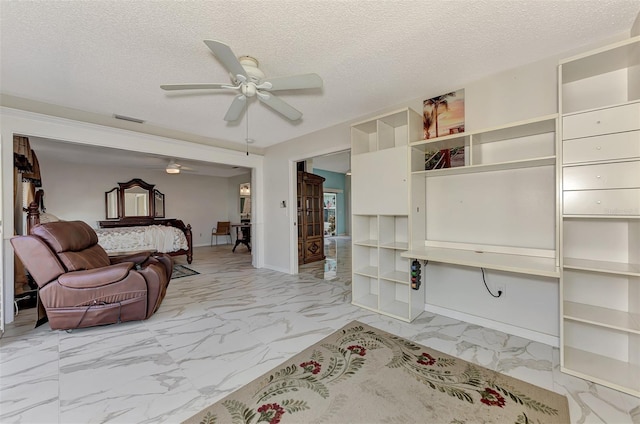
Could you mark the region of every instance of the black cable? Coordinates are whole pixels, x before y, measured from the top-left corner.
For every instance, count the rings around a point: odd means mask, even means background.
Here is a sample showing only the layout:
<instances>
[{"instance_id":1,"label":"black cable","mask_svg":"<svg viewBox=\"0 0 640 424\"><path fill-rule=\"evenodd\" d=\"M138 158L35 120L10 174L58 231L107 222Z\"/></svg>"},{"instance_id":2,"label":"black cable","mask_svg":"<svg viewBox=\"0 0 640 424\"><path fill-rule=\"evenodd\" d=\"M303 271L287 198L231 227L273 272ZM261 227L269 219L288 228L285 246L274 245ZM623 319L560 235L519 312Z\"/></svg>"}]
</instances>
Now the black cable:
<instances>
[{"instance_id":1,"label":"black cable","mask_svg":"<svg viewBox=\"0 0 640 424\"><path fill-rule=\"evenodd\" d=\"M486 282L484 270L481 266L482 276L482 278L485 286L487 290L490 294L492 297L497 298L501 296L503 291L499 290L497 295L494 295L489 288Z\"/></svg>"},{"instance_id":2,"label":"black cable","mask_svg":"<svg viewBox=\"0 0 640 424\"><path fill-rule=\"evenodd\" d=\"M98 302L94 300L94 302L88 305L84 312L75 328L66 330L67 333L71 333L74 329L78 329L82 323L87 314L89 310L92 306L102 305L106 305L106 303L104 302ZM120 316L118 318L118 323L120 319ZM119 314L120 315L120 311Z\"/></svg>"}]
</instances>

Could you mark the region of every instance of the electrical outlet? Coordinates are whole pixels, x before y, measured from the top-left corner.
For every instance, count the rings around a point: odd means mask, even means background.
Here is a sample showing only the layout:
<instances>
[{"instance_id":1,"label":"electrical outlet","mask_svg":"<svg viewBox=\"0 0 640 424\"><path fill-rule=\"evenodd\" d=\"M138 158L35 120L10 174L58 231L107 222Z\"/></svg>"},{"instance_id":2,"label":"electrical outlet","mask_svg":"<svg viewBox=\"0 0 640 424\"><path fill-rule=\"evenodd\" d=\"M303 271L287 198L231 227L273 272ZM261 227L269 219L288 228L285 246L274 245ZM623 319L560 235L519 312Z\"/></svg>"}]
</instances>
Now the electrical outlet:
<instances>
[{"instance_id":1,"label":"electrical outlet","mask_svg":"<svg viewBox=\"0 0 640 424\"><path fill-rule=\"evenodd\" d=\"M496 294L501 293L500 296L500 297L504 297L506 294L506 284L504 283L500 283L496 285Z\"/></svg>"}]
</instances>

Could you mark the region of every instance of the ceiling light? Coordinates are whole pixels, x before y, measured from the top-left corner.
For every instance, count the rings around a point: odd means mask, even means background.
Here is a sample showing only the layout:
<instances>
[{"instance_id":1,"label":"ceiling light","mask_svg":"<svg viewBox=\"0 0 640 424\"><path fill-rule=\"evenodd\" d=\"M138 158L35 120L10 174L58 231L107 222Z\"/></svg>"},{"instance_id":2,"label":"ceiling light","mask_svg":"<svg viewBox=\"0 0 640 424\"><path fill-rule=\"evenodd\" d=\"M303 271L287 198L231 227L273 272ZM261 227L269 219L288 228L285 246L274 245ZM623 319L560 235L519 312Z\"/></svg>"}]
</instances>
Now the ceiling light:
<instances>
[{"instance_id":1,"label":"ceiling light","mask_svg":"<svg viewBox=\"0 0 640 424\"><path fill-rule=\"evenodd\" d=\"M178 165L172 158L168 164L165 170L167 174L179 174L180 172L180 165Z\"/></svg>"}]
</instances>

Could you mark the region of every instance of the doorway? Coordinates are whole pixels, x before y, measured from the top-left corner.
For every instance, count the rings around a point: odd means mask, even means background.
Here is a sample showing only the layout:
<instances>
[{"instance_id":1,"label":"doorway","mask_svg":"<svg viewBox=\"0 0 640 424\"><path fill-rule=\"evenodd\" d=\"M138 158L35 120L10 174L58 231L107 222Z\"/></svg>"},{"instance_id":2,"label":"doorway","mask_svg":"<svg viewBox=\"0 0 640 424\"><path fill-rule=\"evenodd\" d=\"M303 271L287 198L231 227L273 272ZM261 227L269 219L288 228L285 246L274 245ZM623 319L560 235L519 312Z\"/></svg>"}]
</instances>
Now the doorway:
<instances>
[{"instance_id":1,"label":"doorway","mask_svg":"<svg viewBox=\"0 0 640 424\"><path fill-rule=\"evenodd\" d=\"M325 237L331 237L337 235L337 193L325 192L324 195L323 208L324 206L324 233Z\"/></svg>"},{"instance_id":2,"label":"doorway","mask_svg":"<svg viewBox=\"0 0 640 424\"><path fill-rule=\"evenodd\" d=\"M299 267L303 267L304 272L309 272L311 268L319 274L332 258L328 257L328 252L336 252L336 249L331 247L337 240L341 243L350 243L351 212L350 203L351 195L350 172L350 150L343 150L335 152L327 153L309 158L292 161L292 182L296 181L297 172L308 172L319 175L325 178L322 188L320 224L324 239L324 248L325 260L316 262L312 264L305 264L300 257L300 251L304 248L293 238L292 244L297 247L297 252L292 249L292 272L297 273L301 271ZM304 229L304 223L299 216L293 215L292 226L297 230L292 233L292 237L299 236ZM334 259L332 269L324 270L325 274L335 272L336 262ZM296 201L297 190L292 190L293 198L292 202ZM303 227L298 226L303 222ZM337 273L341 274L339 268Z\"/></svg>"}]
</instances>

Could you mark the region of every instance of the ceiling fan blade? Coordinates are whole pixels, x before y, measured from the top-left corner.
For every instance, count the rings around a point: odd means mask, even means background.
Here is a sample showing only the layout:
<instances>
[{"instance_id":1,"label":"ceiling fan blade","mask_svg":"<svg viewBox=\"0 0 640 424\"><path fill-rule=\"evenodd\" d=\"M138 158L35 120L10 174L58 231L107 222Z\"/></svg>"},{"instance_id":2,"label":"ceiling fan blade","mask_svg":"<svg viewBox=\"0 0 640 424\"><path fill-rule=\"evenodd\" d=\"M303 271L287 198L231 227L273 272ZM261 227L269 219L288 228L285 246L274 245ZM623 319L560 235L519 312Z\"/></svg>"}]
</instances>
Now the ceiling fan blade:
<instances>
[{"instance_id":1,"label":"ceiling fan blade","mask_svg":"<svg viewBox=\"0 0 640 424\"><path fill-rule=\"evenodd\" d=\"M246 101L247 97L243 94L240 94L235 97L224 118L225 121L232 122L238 120L245 108Z\"/></svg>"},{"instance_id":2,"label":"ceiling fan blade","mask_svg":"<svg viewBox=\"0 0 640 424\"><path fill-rule=\"evenodd\" d=\"M228 84L208 83L194 83L192 84L170 84L160 85L161 89L166 90L179 90L202 89L223 89L227 88L231 89L236 88Z\"/></svg>"},{"instance_id":3,"label":"ceiling fan blade","mask_svg":"<svg viewBox=\"0 0 640 424\"><path fill-rule=\"evenodd\" d=\"M229 46L219 41L213 40L204 40L205 43L219 60L221 61L223 65L233 76L240 75L247 77L246 71L240 63L238 59Z\"/></svg>"},{"instance_id":4,"label":"ceiling fan blade","mask_svg":"<svg viewBox=\"0 0 640 424\"><path fill-rule=\"evenodd\" d=\"M302 113L278 97L270 93L266 93L258 92L258 99L265 104L294 122L302 117Z\"/></svg>"},{"instance_id":5,"label":"ceiling fan blade","mask_svg":"<svg viewBox=\"0 0 640 424\"><path fill-rule=\"evenodd\" d=\"M268 91L295 89L322 88L323 84L323 81L320 76L314 73L305 74L281 77L267 79L257 87L259 88Z\"/></svg>"}]
</instances>

